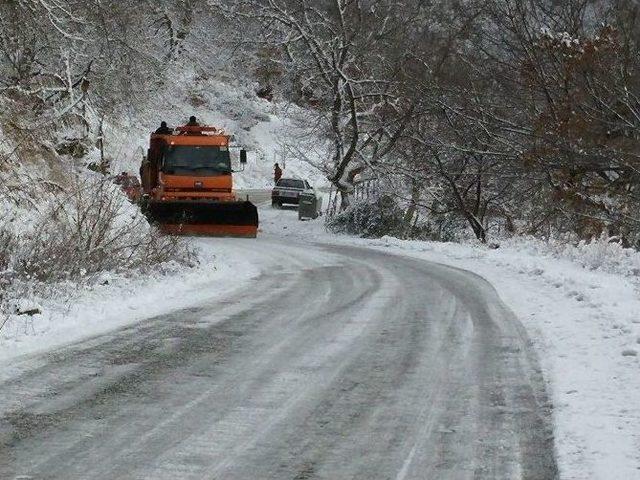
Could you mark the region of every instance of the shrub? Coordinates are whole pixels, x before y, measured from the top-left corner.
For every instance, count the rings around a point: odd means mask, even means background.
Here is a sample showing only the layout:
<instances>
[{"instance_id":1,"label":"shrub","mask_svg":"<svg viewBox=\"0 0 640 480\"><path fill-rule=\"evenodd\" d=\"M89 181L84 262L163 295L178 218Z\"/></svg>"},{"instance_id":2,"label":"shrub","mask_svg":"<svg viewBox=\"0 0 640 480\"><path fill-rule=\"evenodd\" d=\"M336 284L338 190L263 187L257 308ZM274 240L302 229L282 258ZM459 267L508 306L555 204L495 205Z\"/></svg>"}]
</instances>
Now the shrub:
<instances>
[{"instance_id":1,"label":"shrub","mask_svg":"<svg viewBox=\"0 0 640 480\"><path fill-rule=\"evenodd\" d=\"M180 239L161 235L149 225L136 206L131 205L118 188L103 178L77 178L67 193L45 210L38 224L23 240L15 253L14 269L19 277L40 282L50 282L73 279L105 271L121 272L126 270L145 269L154 265L170 261L185 263L193 262L195 256Z\"/></svg>"},{"instance_id":2,"label":"shrub","mask_svg":"<svg viewBox=\"0 0 640 480\"><path fill-rule=\"evenodd\" d=\"M406 236L408 227L403 221L404 211L391 196L383 195L369 201L359 201L346 209L328 218L325 226L332 232L356 235L367 238L377 238L387 235L402 238Z\"/></svg>"}]
</instances>

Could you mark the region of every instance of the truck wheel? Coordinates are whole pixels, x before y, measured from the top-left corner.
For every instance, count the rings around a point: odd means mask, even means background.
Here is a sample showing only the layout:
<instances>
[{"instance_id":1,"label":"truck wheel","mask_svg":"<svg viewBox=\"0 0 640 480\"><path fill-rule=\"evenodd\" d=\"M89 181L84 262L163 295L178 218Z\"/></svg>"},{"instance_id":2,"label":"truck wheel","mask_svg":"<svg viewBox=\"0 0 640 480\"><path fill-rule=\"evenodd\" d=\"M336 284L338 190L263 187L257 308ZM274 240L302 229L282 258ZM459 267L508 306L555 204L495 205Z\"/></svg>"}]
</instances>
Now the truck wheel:
<instances>
[{"instance_id":1,"label":"truck wheel","mask_svg":"<svg viewBox=\"0 0 640 480\"><path fill-rule=\"evenodd\" d=\"M279 209L283 208L282 207L282 203L277 201L272 201L272 208Z\"/></svg>"}]
</instances>

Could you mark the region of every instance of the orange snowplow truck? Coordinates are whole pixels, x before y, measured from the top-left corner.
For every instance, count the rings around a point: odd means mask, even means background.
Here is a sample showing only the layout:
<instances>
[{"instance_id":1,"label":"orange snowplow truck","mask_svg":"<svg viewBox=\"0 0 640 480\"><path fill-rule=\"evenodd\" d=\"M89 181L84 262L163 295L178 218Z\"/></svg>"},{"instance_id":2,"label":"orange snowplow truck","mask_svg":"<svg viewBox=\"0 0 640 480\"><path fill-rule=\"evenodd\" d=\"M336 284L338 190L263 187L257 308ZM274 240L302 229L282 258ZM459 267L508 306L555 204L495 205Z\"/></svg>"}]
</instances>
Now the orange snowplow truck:
<instances>
[{"instance_id":1,"label":"orange snowplow truck","mask_svg":"<svg viewBox=\"0 0 640 480\"><path fill-rule=\"evenodd\" d=\"M229 148L230 136L214 127L198 126L176 127L172 133L164 134L151 133L149 149L140 169L143 193L143 208L149 220L159 225L162 231L169 234L190 235L247 237L256 237L258 225L257 208L251 202L237 200L233 192L232 169ZM243 167L246 163L246 150L240 150L240 162Z\"/></svg>"}]
</instances>

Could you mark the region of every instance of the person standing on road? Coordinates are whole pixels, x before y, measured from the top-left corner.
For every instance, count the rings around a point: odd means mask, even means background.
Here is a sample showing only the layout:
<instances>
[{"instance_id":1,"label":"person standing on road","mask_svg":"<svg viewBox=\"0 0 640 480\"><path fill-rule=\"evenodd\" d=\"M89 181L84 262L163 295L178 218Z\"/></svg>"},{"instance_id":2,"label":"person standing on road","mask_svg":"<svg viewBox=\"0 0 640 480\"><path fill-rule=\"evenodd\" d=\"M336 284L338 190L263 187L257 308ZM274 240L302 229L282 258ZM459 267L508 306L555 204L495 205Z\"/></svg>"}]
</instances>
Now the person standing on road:
<instances>
[{"instance_id":1,"label":"person standing on road","mask_svg":"<svg viewBox=\"0 0 640 480\"><path fill-rule=\"evenodd\" d=\"M274 165L274 184L278 184L277 183L280 179L282 176L282 170L277 162Z\"/></svg>"}]
</instances>

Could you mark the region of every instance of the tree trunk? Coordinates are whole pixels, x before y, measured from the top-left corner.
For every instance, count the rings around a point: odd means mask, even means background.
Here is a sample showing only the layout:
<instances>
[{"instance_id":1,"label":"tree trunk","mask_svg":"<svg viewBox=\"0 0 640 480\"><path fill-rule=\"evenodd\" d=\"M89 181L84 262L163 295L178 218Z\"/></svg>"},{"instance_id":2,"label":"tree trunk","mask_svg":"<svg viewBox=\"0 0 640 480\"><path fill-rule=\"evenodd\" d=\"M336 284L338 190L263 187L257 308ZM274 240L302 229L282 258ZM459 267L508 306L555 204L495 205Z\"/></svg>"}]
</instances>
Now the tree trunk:
<instances>
[{"instance_id":1,"label":"tree trunk","mask_svg":"<svg viewBox=\"0 0 640 480\"><path fill-rule=\"evenodd\" d=\"M470 225L477 239L483 243L487 243L486 234L486 230L479 220L472 214L465 210L464 214Z\"/></svg>"},{"instance_id":2,"label":"tree trunk","mask_svg":"<svg viewBox=\"0 0 640 480\"><path fill-rule=\"evenodd\" d=\"M420 187L418 183L415 179L412 179L411 188L411 197L409 205L405 213L404 217L403 222L405 226L405 231L404 235L405 239L409 235L414 224L413 222L417 209L417 205L419 201L421 192Z\"/></svg>"}]
</instances>

